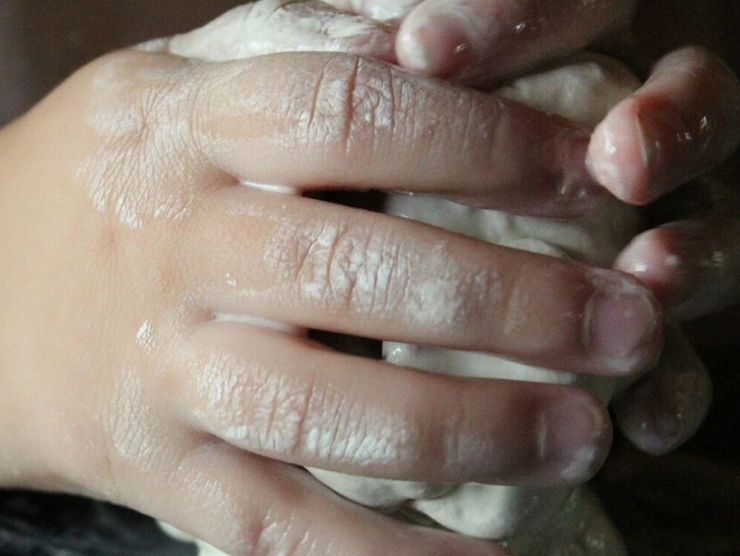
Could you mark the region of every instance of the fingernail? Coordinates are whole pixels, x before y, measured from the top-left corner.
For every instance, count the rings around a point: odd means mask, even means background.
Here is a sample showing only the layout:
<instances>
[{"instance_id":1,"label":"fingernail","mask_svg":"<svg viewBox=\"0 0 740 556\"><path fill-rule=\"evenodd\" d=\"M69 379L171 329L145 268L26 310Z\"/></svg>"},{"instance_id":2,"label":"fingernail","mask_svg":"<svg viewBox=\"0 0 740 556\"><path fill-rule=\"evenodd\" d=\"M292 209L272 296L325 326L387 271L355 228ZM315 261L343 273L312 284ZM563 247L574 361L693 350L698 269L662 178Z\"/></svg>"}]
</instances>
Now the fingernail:
<instances>
[{"instance_id":1,"label":"fingernail","mask_svg":"<svg viewBox=\"0 0 740 556\"><path fill-rule=\"evenodd\" d=\"M665 103L641 101L641 106L636 107L633 101L619 105L594 131L589 151L589 167L595 179L619 198L631 203L646 204L685 183L706 169L707 165L698 161L706 157L709 137L699 121L690 126L678 111Z\"/></svg>"},{"instance_id":2,"label":"fingernail","mask_svg":"<svg viewBox=\"0 0 740 556\"><path fill-rule=\"evenodd\" d=\"M399 33L397 45L397 53L400 63L406 68L429 75L440 77L447 77L457 71L469 61L472 50L471 43L468 36L460 22L445 15L440 14L433 17L427 17L413 28L404 29Z\"/></svg>"},{"instance_id":3,"label":"fingernail","mask_svg":"<svg viewBox=\"0 0 740 556\"><path fill-rule=\"evenodd\" d=\"M552 479L569 484L583 482L591 478L602 464L611 441L611 426L605 412L597 404L596 400L584 394L555 400L550 406L545 407L541 416L540 447L540 459L558 474Z\"/></svg>"},{"instance_id":4,"label":"fingernail","mask_svg":"<svg viewBox=\"0 0 740 556\"><path fill-rule=\"evenodd\" d=\"M587 305L584 323L583 337L584 345L591 355L605 372L620 374L629 374L644 370L654 363L659 354L662 341L662 331L660 309L654 297L647 288L639 284L636 280L612 271L596 270L591 276L595 291Z\"/></svg>"},{"instance_id":5,"label":"fingernail","mask_svg":"<svg viewBox=\"0 0 740 556\"><path fill-rule=\"evenodd\" d=\"M621 146L617 140L623 135L620 129L615 129L615 118L608 118L594 130L588 150L586 161L586 165L590 173L597 182L609 190L620 199L635 202L633 196L635 191L641 191L641 181L645 173L644 169L625 164Z\"/></svg>"},{"instance_id":6,"label":"fingernail","mask_svg":"<svg viewBox=\"0 0 740 556\"><path fill-rule=\"evenodd\" d=\"M650 201L673 189L691 178L692 151L697 150L699 137L685 124L675 110L662 106L648 110L637 111L637 132L640 146L641 162L647 174L647 190Z\"/></svg>"},{"instance_id":7,"label":"fingernail","mask_svg":"<svg viewBox=\"0 0 740 556\"><path fill-rule=\"evenodd\" d=\"M615 261L615 268L632 275L649 285L660 301L663 307L670 313L675 311L675 306L691 295L697 287L694 273L688 271L687 260L676 247L681 244L677 241L675 226L671 225L651 230L635 238Z\"/></svg>"}]
</instances>

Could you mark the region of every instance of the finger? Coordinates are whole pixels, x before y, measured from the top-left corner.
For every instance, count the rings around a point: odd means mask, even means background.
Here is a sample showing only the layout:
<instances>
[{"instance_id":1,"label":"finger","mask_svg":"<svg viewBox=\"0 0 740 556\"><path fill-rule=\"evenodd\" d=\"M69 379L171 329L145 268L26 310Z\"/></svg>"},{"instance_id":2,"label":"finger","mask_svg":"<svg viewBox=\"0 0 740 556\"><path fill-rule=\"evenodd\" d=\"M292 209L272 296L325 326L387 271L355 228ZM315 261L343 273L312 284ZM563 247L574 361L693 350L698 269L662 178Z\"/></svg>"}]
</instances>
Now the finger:
<instances>
[{"instance_id":1,"label":"finger","mask_svg":"<svg viewBox=\"0 0 740 556\"><path fill-rule=\"evenodd\" d=\"M184 57L210 61L227 61L280 52L307 51L338 52L368 56L389 61L395 61L394 45L395 30L380 22L365 17L343 13L319 1L271 0L263 0L235 8L200 29L165 40L154 41L143 45L144 50L169 52Z\"/></svg>"},{"instance_id":2,"label":"finger","mask_svg":"<svg viewBox=\"0 0 740 556\"><path fill-rule=\"evenodd\" d=\"M602 463L610 442L609 419L600 403L584 391L551 385L537 385L523 382L468 380L435 375L329 351L302 339L240 323L219 321L199 325L188 339L188 345L177 353L176 376L188 376L182 395L173 401L179 413L196 427L248 451L293 464L379 478L450 483L470 481L558 485L586 481Z\"/></svg>"},{"instance_id":3,"label":"finger","mask_svg":"<svg viewBox=\"0 0 740 556\"><path fill-rule=\"evenodd\" d=\"M559 117L547 115L511 102L403 72L381 63L349 56L304 53L255 58L236 66L205 66L189 78L205 83L192 103L193 118L199 126L192 133L199 151L209 154L212 164L245 181L293 186L303 190L334 188L400 190L451 196L474 205L539 215L566 216L583 214L602 199L603 189L594 185L585 166L586 130Z\"/></svg>"},{"instance_id":4,"label":"finger","mask_svg":"<svg viewBox=\"0 0 740 556\"><path fill-rule=\"evenodd\" d=\"M414 7L424 0L324 0L326 3L334 6L341 10L353 13L361 14L374 19L382 21L397 21L404 17Z\"/></svg>"},{"instance_id":5,"label":"finger","mask_svg":"<svg viewBox=\"0 0 740 556\"><path fill-rule=\"evenodd\" d=\"M378 339L498 353L547 368L621 375L642 371L657 357L661 341L660 308L650 292L634 278L618 272L591 268L561 260L489 244L415 222L292 196L279 196L236 186L212 192L210 205L195 213L181 244L188 247L175 255L185 269L184 282L200 304L215 312L251 315L300 327L339 332ZM256 249L244 250L243 238L249 238Z\"/></svg>"},{"instance_id":6,"label":"finger","mask_svg":"<svg viewBox=\"0 0 740 556\"><path fill-rule=\"evenodd\" d=\"M674 325L666 335L665 350L657 368L632 387L615 403L617 423L622 431L638 448L655 455L662 455L675 449L693 436L705 419L711 402L711 381L707 370L679 327Z\"/></svg>"},{"instance_id":7,"label":"finger","mask_svg":"<svg viewBox=\"0 0 740 556\"><path fill-rule=\"evenodd\" d=\"M397 40L397 56L402 66L433 76L454 76L458 80L477 86L484 86L529 69L545 60L555 59L575 52L610 32L625 28L631 17L634 0L611 0L595 2L585 2L578 0L426 0L404 19Z\"/></svg>"},{"instance_id":8,"label":"finger","mask_svg":"<svg viewBox=\"0 0 740 556\"><path fill-rule=\"evenodd\" d=\"M676 318L690 320L726 309L740 301L740 218L713 218L712 219L677 222L646 232L634 239L618 258L616 268L634 275L651 287L658 297Z\"/></svg>"},{"instance_id":9,"label":"finger","mask_svg":"<svg viewBox=\"0 0 740 556\"><path fill-rule=\"evenodd\" d=\"M648 82L631 97L619 104L595 130L589 148L590 165L595 178L619 198L630 203L645 204L687 182L730 155L740 141L740 84L730 69L716 56L700 48L692 47L673 52L658 62Z\"/></svg>"},{"instance_id":10,"label":"finger","mask_svg":"<svg viewBox=\"0 0 740 556\"><path fill-rule=\"evenodd\" d=\"M200 438L191 440L177 461L164 463L156 472L130 474L123 479L129 487L119 502L138 508L183 530L234 556L262 554L301 554L318 556L328 554L389 554L400 549L405 554L432 555L505 555L505 551L490 543L462 537L454 534L406 525L341 499L313 480L305 471L246 453L218 441Z\"/></svg>"}]
</instances>

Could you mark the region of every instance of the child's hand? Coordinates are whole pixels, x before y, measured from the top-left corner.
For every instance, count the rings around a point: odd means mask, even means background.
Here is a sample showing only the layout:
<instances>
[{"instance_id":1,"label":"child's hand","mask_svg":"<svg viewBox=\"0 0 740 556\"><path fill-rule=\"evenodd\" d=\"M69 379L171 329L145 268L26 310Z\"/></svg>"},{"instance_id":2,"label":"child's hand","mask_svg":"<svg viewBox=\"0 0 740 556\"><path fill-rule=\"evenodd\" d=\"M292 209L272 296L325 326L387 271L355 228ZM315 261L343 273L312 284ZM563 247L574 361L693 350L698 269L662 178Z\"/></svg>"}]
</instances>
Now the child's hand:
<instances>
[{"instance_id":1,"label":"child's hand","mask_svg":"<svg viewBox=\"0 0 740 556\"><path fill-rule=\"evenodd\" d=\"M77 73L29 114L0 133L0 478L1 484L79 492L125 504L169 522L233 554L291 550L302 553L497 553L494 547L447 534L417 531L343 502L290 464L389 478L436 482L479 481L560 484L575 461L587 479L602 461L611 437L605 409L583 392L565 387L437 376L328 351L291 332L314 328L375 338L499 353L537 364L620 376L643 370L658 354L661 325L655 301L645 288L627 276L492 246L412 222L259 189L259 184L319 188L396 189L453 194L479 203L545 214L564 210L555 176L585 176L581 160L563 158L546 147L583 148L583 131L567 122L489 96L401 72L381 63L339 54L279 54L226 63L205 63L156 52L128 51L106 57ZM536 154L515 145L545 145Z\"/></svg>"}]
</instances>

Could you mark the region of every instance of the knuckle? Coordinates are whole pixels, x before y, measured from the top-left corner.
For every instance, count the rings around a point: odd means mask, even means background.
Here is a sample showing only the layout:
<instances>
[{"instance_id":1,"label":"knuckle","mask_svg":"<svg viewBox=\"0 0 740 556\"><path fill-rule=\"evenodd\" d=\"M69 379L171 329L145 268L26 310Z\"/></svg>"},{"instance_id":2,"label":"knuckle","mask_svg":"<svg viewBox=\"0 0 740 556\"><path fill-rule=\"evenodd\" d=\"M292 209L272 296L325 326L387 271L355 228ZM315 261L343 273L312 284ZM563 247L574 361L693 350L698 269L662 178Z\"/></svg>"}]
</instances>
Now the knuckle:
<instances>
[{"instance_id":1,"label":"knuckle","mask_svg":"<svg viewBox=\"0 0 740 556\"><path fill-rule=\"evenodd\" d=\"M143 53L129 49L125 49L112 52L99 57L91 61L76 71L71 79L65 85L79 86L91 93L98 93L100 87L118 87L126 82L110 82L111 78L123 77L133 69L141 66L145 57Z\"/></svg>"},{"instance_id":2,"label":"knuckle","mask_svg":"<svg viewBox=\"0 0 740 556\"><path fill-rule=\"evenodd\" d=\"M201 408L200 412L209 428L227 441L257 452L292 456L304 451L306 444L307 424L314 420L314 415L319 412L320 398L317 394L317 388L311 379L293 379L278 370L254 364L247 364L228 354L215 354L200 366L201 370L196 377L196 386Z\"/></svg>"},{"instance_id":3,"label":"knuckle","mask_svg":"<svg viewBox=\"0 0 740 556\"><path fill-rule=\"evenodd\" d=\"M80 70L72 82L81 82L86 102L84 104L88 113L84 121L100 137L123 143L146 136L146 131L159 112L152 110L154 101L158 96L158 90L170 75L169 60L155 59L133 50L124 50L107 55L92 62L87 66Z\"/></svg>"},{"instance_id":4,"label":"knuckle","mask_svg":"<svg viewBox=\"0 0 740 556\"><path fill-rule=\"evenodd\" d=\"M434 461L444 470L454 470L459 468L469 454L465 451L470 449L465 439L469 439L470 399L463 400L458 396L451 396L447 402L444 419L440 419L439 415L434 415L431 422L436 430L432 430L429 436L435 440L427 444L427 451L424 455L424 461Z\"/></svg>"},{"instance_id":5,"label":"knuckle","mask_svg":"<svg viewBox=\"0 0 740 556\"><path fill-rule=\"evenodd\" d=\"M255 514L247 521L245 526L248 548L241 553L252 556L270 556L276 554L284 554L288 556L292 556L306 553L306 548L311 545L311 541L314 536L311 531L306 529L306 524L283 512L276 506L272 506Z\"/></svg>"},{"instance_id":6,"label":"knuckle","mask_svg":"<svg viewBox=\"0 0 740 556\"><path fill-rule=\"evenodd\" d=\"M193 192L181 185L194 182L188 170L192 149L191 101L200 81L192 78L193 64L170 57L128 50L103 57L81 71L81 77L72 82L82 82L82 103L77 90L75 104L82 106L79 118L90 140L87 155L81 161L79 177L90 188L90 196L96 209L130 228L139 229L147 219L163 217L175 220L185 214L193 198Z\"/></svg>"},{"instance_id":7,"label":"knuckle","mask_svg":"<svg viewBox=\"0 0 740 556\"><path fill-rule=\"evenodd\" d=\"M99 420L101 440L99 444L101 448L95 468L97 472L93 475L99 483L96 487L103 495L115 500L126 500L126 486L139 477L158 473L166 469L170 460L176 452L177 439L170 432L163 432L162 421L157 411L144 401L144 388L139 377L132 372L127 372L117 381L110 403L101 408Z\"/></svg>"},{"instance_id":8,"label":"knuckle","mask_svg":"<svg viewBox=\"0 0 740 556\"><path fill-rule=\"evenodd\" d=\"M203 80L194 78L193 66L187 62L128 51L113 55L112 60L104 63L94 74L90 83L92 97L89 108L92 113L88 120L96 132L111 143L129 151L136 147L138 154L144 154L145 159L151 158L162 162L175 151L181 151L182 142L189 137L190 122L193 114L192 102Z\"/></svg>"},{"instance_id":9,"label":"knuckle","mask_svg":"<svg viewBox=\"0 0 740 556\"><path fill-rule=\"evenodd\" d=\"M265 415L260 426L262 433L258 443L272 451L279 452L290 456L299 455L306 451L307 443L307 437L310 433L310 427L317 409L314 405L315 385L308 383L296 384L288 380L281 380L277 390L268 396L270 400L267 405Z\"/></svg>"},{"instance_id":10,"label":"knuckle","mask_svg":"<svg viewBox=\"0 0 740 556\"><path fill-rule=\"evenodd\" d=\"M325 145L328 150L356 157L368 158L367 148L377 144L380 134L393 135L394 117L397 108L395 90L397 78L390 67L354 56L335 56L330 58L320 71L314 87L303 132L309 141Z\"/></svg>"},{"instance_id":11,"label":"knuckle","mask_svg":"<svg viewBox=\"0 0 740 556\"><path fill-rule=\"evenodd\" d=\"M321 223L307 222L298 234L290 230L277 234L270 249L271 253L269 260L274 261L280 276L287 278L297 297L308 304L320 307L334 313L351 313L374 314L392 309L403 296L408 284L411 266L402 243L391 237L387 230L379 229L376 223L350 224L343 222L325 221Z\"/></svg>"},{"instance_id":12,"label":"knuckle","mask_svg":"<svg viewBox=\"0 0 740 556\"><path fill-rule=\"evenodd\" d=\"M244 488L236 488L233 480L227 484L214 470L214 456L228 449L221 445L214 445L212 441L204 441L175 455L166 474L169 487L175 491L182 488L183 481L188 482L191 492L198 492L202 499L212 502L218 509L219 520L217 526L219 548L233 555L255 556L279 554L307 554L300 550L306 540L311 540L315 522L296 518L296 510L313 495L305 490L290 488L290 481L278 480L284 474L279 470L275 472L265 469L264 478L268 485L272 482L272 486L262 485L263 496L254 497L253 484L243 484Z\"/></svg>"},{"instance_id":13,"label":"knuckle","mask_svg":"<svg viewBox=\"0 0 740 556\"><path fill-rule=\"evenodd\" d=\"M345 441L349 434L348 428L362 422L343 397L316 383L282 380L278 390L265 396L269 399L266 406L254 414L259 437L254 440L261 449L301 460L306 458L327 461L342 461L353 458Z\"/></svg>"}]
</instances>

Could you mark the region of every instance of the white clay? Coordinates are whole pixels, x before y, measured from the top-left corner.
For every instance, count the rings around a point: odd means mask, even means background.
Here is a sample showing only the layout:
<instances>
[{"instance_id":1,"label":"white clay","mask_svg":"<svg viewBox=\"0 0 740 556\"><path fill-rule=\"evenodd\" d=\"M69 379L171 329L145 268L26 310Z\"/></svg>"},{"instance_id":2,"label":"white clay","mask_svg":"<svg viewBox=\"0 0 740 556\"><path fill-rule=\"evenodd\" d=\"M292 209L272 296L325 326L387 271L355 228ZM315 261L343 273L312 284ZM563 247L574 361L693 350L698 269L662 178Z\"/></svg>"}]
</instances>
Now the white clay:
<instances>
[{"instance_id":1,"label":"white clay","mask_svg":"<svg viewBox=\"0 0 740 556\"><path fill-rule=\"evenodd\" d=\"M415 6L422 2L419 0L375 0L368 4L367 0L331 0L331 4L338 7L343 10L354 13L366 13L368 16L380 21L387 21L398 20L409 12Z\"/></svg>"},{"instance_id":2,"label":"white clay","mask_svg":"<svg viewBox=\"0 0 740 556\"><path fill-rule=\"evenodd\" d=\"M443 485L374 479L312 469L315 477L349 499L388 512L401 511L406 519L416 514L423 524L430 518L443 527L466 534L500 541L518 555L583 556L621 556L625 554L621 541L595 499L586 489L543 489L472 484ZM388 202L388 213L414 219L496 244L557 257L564 257L598 266L610 266L617 254L641 228L641 222L637 211L612 199L590 215L577 220L561 221L509 215L501 212L472 209L445 200L418 196L394 196ZM367 22L352 15L335 20L305 18L298 24L291 18L288 33L273 8L290 4L286 1L268 0L249 7L237 8L200 30L166 41L155 41L144 46L151 50L165 49L173 53L205 60L233 60L271 52L289 50L332 50L347 36L359 36L368 29ZM555 113L589 126L595 126L613 106L640 85L635 77L618 62L599 55L586 54L534 75L519 79L500 90L499 94L547 112ZM531 367L489 355L386 342L383 357L391 363L462 376L497 378L580 385L608 401L619 385L609 380ZM444 294L444 284L433 284L418 294L426 299ZM285 194L293 193L288 187L246 185ZM572 470L592 463L593 454L585 453ZM201 554L209 556L220 554L213 547L201 545ZM419 317L435 320L445 316L428 312ZM386 40L378 34L371 40Z\"/></svg>"},{"instance_id":3,"label":"white clay","mask_svg":"<svg viewBox=\"0 0 740 556\"><path fill-rule=\"evenodd\" d=\"M181 56L209 61L227 61L284 51L335 51L378 56L379 52L385 59L392 56L393 36L389 29L365 17L335 11L317 2L296 2L292 0L263 0L253 4L249 4L235 8L198 30L172 38L166 46L169 51ZM159 50L163 46L160 40L143 45L144 49Z\"/></svg>"}]
</instances>

